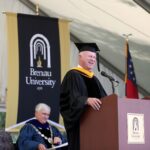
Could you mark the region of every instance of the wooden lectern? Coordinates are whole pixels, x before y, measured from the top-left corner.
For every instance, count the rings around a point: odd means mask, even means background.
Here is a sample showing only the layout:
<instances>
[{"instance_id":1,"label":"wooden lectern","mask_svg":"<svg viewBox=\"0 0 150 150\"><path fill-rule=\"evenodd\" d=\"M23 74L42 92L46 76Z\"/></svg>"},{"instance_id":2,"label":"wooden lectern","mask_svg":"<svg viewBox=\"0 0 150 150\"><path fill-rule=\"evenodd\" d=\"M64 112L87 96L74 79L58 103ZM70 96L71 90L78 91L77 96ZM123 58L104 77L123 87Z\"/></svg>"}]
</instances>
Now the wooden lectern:
<instances>
[{"instance_id":1,"label":"wooden lectern","mask_svg":"<svg viewBox=\"0 0 150 150\"><path fill-rule=\"evenodd\" d=\"M81 118L80 125L80 150L150 150L150 101L137 99L131 99L119 98L114 94L113 94L102 99L102 105L99 111L94 111L91 107L87 107L87 110L86 110ZM133 114L140 115L144 116L143 123L144 135L142 139L144 139L143 143L138 142L134 143L130 143L128 139L129 137L127 119L127 114L130 114L128 113ZM135 131L135 137L138 132L136 133Z\"/></svg>"}]
</instances>

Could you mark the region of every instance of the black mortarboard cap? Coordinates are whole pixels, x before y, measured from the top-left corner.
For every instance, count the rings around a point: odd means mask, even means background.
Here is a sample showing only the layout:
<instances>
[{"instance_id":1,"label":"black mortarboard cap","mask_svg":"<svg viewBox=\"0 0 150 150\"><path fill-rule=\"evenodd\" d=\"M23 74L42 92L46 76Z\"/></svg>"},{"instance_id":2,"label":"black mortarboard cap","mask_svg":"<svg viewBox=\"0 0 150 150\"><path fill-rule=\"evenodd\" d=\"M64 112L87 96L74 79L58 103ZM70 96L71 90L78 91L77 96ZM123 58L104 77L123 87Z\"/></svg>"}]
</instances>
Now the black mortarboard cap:
<instances>
[{"instance_id":1,"label":"black mortarboard cap","mask_svg":"<svg viewBox=\"0 0 150 150\"><path fill-rule=\"evenodd\" d=\"M97 45L95 44L97 43L75 43L75 44L77 47L79 51L80 52L85 51L89 51L97 53L95 52L100 51Z\"/></svg>"}]
</instances>

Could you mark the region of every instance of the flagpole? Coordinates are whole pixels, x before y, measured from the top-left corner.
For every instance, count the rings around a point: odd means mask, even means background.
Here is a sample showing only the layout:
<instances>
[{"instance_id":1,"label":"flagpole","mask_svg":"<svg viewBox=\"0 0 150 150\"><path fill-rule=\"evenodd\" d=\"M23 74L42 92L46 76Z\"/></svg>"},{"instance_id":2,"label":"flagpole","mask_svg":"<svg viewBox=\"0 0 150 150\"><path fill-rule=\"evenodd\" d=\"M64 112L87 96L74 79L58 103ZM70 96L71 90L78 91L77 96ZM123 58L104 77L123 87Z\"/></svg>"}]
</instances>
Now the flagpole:
<instances>
[{"instance_id":1,"label":"flagpole","mask_svg":"<svg viewBox=\"0 0 150 150\"><path fill-rule=\"evenodd\" d=\"M123 35L128 42L129 37L133 35L130 33L128 34L123 34Z\"/></svg>"},{"instance_id":2,"label":"flagpole","mask_svg":"<svg viewBox=\"0 0 150 150\"><path fill-rule=\"evenodd\" d=\"M130 36L132 36L132 34L130 33L128 34L123 34L123 35L125 38L125 53L126 59L127 57L127 51L128 47L127 49L128 45L128 41ZM127 79L127 75L126 73L125 75L125 84ZM127 65L126 67L126 71L125 72L127 73ZM126 65L127 63L127 59L126 60Z\"/></svg>"},{"instance_id":3,"label":"flagpole","mask_svg":"<svg viewBox=\"0 0 150 150\"><path fill-rule=\"evenodd\" d=\"M128 50L128 41L130 36L132 36L132 34L130 33L128 34L123 34L123 35L125 38L125 55L126 59L124 60L126 60L125 65L126 63L125 67L126 65L125 70L125 79L124 77L125 84L126 84L128 76L126 75L128 74L127 71L128 73L127 64ZM126 90L124 91L126 92ZM126 95L126 93L124 94ZM126 87L125 86L125 88L126 88Z\"/></svg>"},{"instance_id":4,"label":"flagpole","mask_svg":"<svg viewBox=\"0 0 150 150\"><path fill-rule=\"evenodd\" d=\"M39 4L36 4L36 15L39 15Z\"/></svg>"}]
</instances>

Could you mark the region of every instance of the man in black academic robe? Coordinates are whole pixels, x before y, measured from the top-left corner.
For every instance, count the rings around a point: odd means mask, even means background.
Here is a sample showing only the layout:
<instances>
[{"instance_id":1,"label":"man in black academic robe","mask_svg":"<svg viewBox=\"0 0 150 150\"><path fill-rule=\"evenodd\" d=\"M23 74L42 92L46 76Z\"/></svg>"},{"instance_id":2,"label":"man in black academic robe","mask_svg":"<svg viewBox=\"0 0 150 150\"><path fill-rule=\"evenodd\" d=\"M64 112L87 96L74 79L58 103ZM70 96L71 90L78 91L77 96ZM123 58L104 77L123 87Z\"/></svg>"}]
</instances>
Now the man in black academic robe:
<instances>
[{"instance_id":1,"label":"man in black academic robe","mask_svg":"<svg viewBox=\"0 0 150 150\"><path fill-rule=\"evenodd\" d=\"M74 68L69 71L68 71L63 80L61 85L60 104L60 109L64 122L67 133L68 140L69 146L69 150L80 150L80 119L82 114L85 110L88 104L90 106L95 110L99 110L101 103L100 98L101 98L107 95L101 84L97 78L92 71L91 71L94 66L96 62L96 49L95 44L93 47L93 43L82 45L77 45L80 51L79 56L79 63L78 67Z\"/></svg>"}]
</instances>

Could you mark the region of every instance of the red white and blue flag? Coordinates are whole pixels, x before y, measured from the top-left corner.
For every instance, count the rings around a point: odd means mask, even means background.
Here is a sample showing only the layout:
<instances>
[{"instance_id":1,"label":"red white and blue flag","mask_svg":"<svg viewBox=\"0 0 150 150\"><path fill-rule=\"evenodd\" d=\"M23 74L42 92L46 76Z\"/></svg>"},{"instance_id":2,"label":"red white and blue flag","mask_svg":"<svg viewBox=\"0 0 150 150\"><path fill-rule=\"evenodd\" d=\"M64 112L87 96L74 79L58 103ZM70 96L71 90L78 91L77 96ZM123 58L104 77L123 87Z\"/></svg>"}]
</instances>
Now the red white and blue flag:
<instances>
[{"instance_id":1,"label":"red white and blue flag","mask_svg":"<svg viewBox=\"0 0 150 150\"><path fill-rule=\"evenodd\" d=\"M126 87L125 88L125 94L127 98L134 98L138 99L139 98L138 94L138 90L136 82L136 78L134 70L134 68L131 56L129 49L129 45L127 39L126 42L126 49L125 47L126 55L126 68L125 83Z\"/></svg>"}]
</instances>

